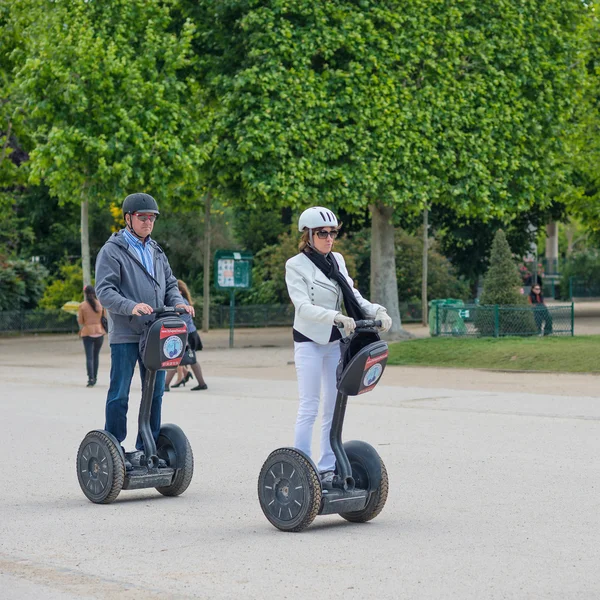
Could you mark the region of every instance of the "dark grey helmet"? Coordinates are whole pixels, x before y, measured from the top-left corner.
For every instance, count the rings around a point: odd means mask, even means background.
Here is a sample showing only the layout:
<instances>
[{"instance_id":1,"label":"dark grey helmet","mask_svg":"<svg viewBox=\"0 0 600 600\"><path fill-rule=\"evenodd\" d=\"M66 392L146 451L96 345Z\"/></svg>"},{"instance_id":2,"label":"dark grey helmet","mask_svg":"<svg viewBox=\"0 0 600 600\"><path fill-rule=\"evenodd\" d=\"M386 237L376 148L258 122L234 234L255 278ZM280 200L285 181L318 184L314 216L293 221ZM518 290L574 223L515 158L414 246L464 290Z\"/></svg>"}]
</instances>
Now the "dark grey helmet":
<instances>
[{"instance_id":1,"label":"dark grey helmet","mask_svg":"<svg viewBox=\"0 0 600 600\"><path fill-rule=\"evenodd\" d=\"M142 212L160 214L156 200L148 194L144 193L135 193L127 196L124 201L122 209L123 211L123 215L136 213L137 212Z\"/></svg>"}]
</instances>

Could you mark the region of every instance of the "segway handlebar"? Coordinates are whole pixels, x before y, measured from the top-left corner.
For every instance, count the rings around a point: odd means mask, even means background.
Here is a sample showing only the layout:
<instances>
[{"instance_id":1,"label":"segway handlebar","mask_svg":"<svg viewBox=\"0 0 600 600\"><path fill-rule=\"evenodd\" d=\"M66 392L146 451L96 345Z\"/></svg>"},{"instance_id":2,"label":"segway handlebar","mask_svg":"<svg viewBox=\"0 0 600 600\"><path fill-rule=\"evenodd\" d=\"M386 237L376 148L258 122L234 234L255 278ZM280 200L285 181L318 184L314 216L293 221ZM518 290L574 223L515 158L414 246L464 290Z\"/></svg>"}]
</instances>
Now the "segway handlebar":
<instances>
[{"instance_id":1,"label":"segway handlebar","mask_svg":"<svg viewBox=\"0 0 600 600\"><path fill-rule=\"evenodd\" d=\"M155 314L158 316L168 314L177 314L181 315L187 312L184 308L168 306L164 306L153 310L151 314Z\"/></svg>"},{"instance_id":2,"label":"segway handlebar","mask_svg":"<svg viewBox=\"0 0 600 600\"><path fill-rule=\"evenodd\" d=\"M364 319L366 320L356 320L355 323L356 329L381 328L382 324L381 320ZM339 323L337 328L343 329L344 325Z\"/></svg>"}]
</instances>

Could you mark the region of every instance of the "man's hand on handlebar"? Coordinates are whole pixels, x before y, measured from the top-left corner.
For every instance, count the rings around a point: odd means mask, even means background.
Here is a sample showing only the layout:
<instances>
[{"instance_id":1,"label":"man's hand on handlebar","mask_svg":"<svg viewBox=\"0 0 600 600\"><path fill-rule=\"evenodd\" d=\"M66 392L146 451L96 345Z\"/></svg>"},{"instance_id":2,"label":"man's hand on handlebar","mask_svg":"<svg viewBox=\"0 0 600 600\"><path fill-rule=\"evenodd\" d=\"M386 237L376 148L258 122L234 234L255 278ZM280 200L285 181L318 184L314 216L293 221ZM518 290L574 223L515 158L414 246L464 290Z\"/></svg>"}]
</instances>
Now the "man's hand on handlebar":
<instances>
[{"instance_id":1,"label":"man's hand on handlebar","mask_svg":"<svg viewBox=\"0 0 600 600\"><path fill-rule=\"evenodd\" d=\"M175 306L177 307L175 308L180 308L184 310L193 317L195 316L195 312L194 307L189 305L183 304L179 304Z\"/></svg>"},{"instance_id":2,"label":"man's hand on handlebar","mask_svg":"<svg viewBox=\"0 0 600 600\"><path fill-rule=\"evenodd\" d=\"M132 310L132 315L139 316L146 314L147 315L152 314L154 309L149 305L145 303L139 303L135 305L135 306Z\"/></svg>"}]
</instances>

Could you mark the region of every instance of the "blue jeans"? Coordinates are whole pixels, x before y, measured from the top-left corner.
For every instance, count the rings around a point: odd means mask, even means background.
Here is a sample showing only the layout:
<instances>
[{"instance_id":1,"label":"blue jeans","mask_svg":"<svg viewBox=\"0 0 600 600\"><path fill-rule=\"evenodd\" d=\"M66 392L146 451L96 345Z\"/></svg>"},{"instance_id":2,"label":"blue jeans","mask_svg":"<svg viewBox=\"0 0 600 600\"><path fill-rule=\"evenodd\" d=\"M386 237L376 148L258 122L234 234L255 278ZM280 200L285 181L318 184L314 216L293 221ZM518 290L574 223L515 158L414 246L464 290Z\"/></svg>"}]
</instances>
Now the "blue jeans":
<instances>
[{"instance_id":1,"label":"blue jeans","mask_svg":"<svg viewBox=\"0 0 600 600\"><path fill-rule=\"evenodd\" d=\"M121 344L111 344L111 358L110 385L107 397L105 430L113 434L121 444L127 436L127 413L130 387L136 365L138 361L143 391L146 369L139 354L139 348L137 343L123 343ZM158 440L161 422L161 409L165 380L165 370L157 371L151 410L150 424L154 440ZM144 450L141 437L138 431L136 446L137 450Z\"/></svg>"}]
</instances>

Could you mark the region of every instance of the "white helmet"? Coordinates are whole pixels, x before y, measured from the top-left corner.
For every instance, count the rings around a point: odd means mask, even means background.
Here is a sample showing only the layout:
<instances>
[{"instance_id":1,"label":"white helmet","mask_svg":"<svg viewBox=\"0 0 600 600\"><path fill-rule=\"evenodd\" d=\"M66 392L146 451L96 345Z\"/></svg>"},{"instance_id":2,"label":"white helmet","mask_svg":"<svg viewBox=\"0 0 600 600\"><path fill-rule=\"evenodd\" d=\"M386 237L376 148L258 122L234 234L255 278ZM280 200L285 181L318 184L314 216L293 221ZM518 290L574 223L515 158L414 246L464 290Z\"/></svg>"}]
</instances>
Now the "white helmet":
<instances>
[{"instance_id":1,"label":"white helmet","mask_svg":"<svg viewBox=\"0 0 600 600\"><path fill-rule=\"evenodd\" d=\"M298 224L298 228L301 233L305 229L310 229L310 230L321 227L338 227L338 221L334 213L330 210L323 207L317 206L306 209L300 216Z\"/></svg>"}]
</instances>

